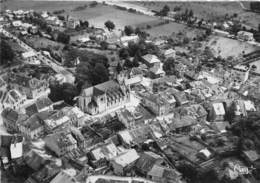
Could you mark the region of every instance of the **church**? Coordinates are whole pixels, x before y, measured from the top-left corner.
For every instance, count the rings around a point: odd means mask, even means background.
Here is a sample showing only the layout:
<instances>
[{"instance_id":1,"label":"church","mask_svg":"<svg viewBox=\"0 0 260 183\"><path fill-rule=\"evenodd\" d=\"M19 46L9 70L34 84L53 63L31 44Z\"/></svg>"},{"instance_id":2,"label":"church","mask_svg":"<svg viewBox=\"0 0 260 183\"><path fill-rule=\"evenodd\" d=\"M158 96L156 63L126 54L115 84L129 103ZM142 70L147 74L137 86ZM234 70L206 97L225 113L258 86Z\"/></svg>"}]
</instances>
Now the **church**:
<instances>
[{"instance_id":1,"label":"church","mask_svg":"<svg viewBox=\"0 0 260 183\"><path fill-rule=\"evenodd\" d=\"M130 90L128 86L126 86L124 82L122 84L117 82L116 80L109 80L109 81L90 87L82 90L81 94L78 98L78 105L81 110L86 113L88 113L92 115L98 114L124 104L130 101Z\"/></svg>"}]
</instances>

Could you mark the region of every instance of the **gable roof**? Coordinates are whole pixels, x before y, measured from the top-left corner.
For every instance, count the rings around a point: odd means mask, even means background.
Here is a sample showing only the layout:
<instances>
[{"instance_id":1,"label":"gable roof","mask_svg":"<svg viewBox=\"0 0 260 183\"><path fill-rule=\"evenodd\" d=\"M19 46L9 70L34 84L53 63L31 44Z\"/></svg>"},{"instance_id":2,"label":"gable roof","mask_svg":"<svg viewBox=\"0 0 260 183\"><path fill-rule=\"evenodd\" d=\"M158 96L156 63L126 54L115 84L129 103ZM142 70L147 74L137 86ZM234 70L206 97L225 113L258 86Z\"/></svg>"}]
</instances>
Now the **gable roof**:
<instances>
[{"instance_id":1,"label":"gable roof","mask_svg":"<svg viewBox=\"0 0 260 183\"><path fill-rule=\"evenodd\" d=\"M77 181L73 176L69 175L66 171L62 170L58 175L57 173L57 176L53 179L52 180L50 183L77 183Z\"/></svg>"},{"instance_id":2,"label":"gable roof","mask_svg":"<svg viewBox=\"0 0 260 183\"><path fill-rule=\"evenodd\" d=\"M147 62L150 63L156 63L161 62L156 55L148 54L145 55L141 57Z\"/></svg>"},{"instance_id":3,"label":"gable roof","mask_svg":"<svg viewBox=\"0 0 260 183\"><path fill-rule=\"evenodd\" d=\"M151 170L153 166L156 162L156 161L161 159L162 160L163 160L162 157L150 151L145 151L147 152L142 153L136 163L136 167L140 170L144 172L147 172Z\"/></svg>"},{"instance_id":4,"label":"gable roof","mask_svg":"<svg viewBox=\"0 0 260 183\"><path fill-rule=\"evenodd\" d=\"M169 179L175 179L175 180L179 179L180 175L181 175L177 170L164 167L160 166L155 164L152 168L148 173L148 175L158 177Z\"/></svg>"},{"instance_id":5,"label":"gable roof","mask_svg":"<svg viewBox=\"0 0 260 183\"><path fill-rule=\"evenodd\" d=\"M135 149L130 149L132 150L127 150L129 151L125 152L122 154L112 159L112 161L113 161L118 164L122 166L123 167L125 167L130 164L136 161L139 157L139 156L136 151Z\"/></svg>"},{"instance_id":6,"label":"gable roof","mask_svg":"<svg viewBox=\"0 0 260 183\"><path fill-rule=\"evenodd\" d=\"M213 104L213 108L217 116L218 115L225 115L225 111L223 103L213 103L212 106Z\"/></svg>"},{"instance_id":7,"label":"gable roof","mask_svg":"<svg viewBox=\"0 0 260 183\"><path fill-rule=\"evenodd\" d=\"M103 83L97 85L84 89L83 88L82 95L83 96L90 96L94 95L96 96L104 94L107 90L115 89L116 88L120 88L119 84L114 80L111 80L107 81Z\"/></svg>"}]
</instances>

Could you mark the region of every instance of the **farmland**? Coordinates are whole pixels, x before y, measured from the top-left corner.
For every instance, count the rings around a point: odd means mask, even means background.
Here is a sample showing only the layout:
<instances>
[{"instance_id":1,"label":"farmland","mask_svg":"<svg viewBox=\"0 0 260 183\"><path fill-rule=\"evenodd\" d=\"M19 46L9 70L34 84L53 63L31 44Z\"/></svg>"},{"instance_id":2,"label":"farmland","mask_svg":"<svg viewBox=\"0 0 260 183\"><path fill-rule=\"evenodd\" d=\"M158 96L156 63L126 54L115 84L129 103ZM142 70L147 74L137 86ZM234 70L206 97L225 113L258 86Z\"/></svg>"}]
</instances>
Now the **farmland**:
<instances>
[{"instance_id":1,"label":"farmland","mask_svg":"<svg viewBox=\"0 0 260 183\"><path fill-rule=\"evenodd\" d=\"M247 25L254 28L257 28L260 21L260 16L259 16L255 13L251 12L247 12L242 9L239 3L234 1L235 2L150 2L138 1L140 2L134 1L136 2L130 2L135 4L146 8L150 10L161 10L163 6L167 4L170 8L172 10L177 6L181 7L182 11L185 11L185 9L192 9L196 17L201 18L208 20L214 20L221 18L223 18L226 14L233 15L235 12L241 20ZM245 6L247 6L247 3L245 3Z\"/></svg>"},{"instance_id":2,"label":"farmland","mask_svg":"<svg viewBox=\"0 0 260 183\"><path fill-rule=\"evenodd\" d=\"M188 27L185 25L172 22L171 23L162 25L160 26L156 26L146 30L152 37L161 36L169 36L173 33L177 33L182 32L184 33L187 32L187 36L189 37L192 37L200 30Z\"/></svg>"},{"instance_id":3,"label":"farmland","mask_svg":"<svg viewBox=\"0 0 260 183\"><path fill-rule=\"evenodd\" d=\"M89 2L67 1L52 1L51 3L44 1L36 1L28 0L22 1L18 3L18 0L9 0L3 3L3 9L10 9L14 10L21 9L33 9L36 11L49 11L51 12L64 9L65 11L62 15L69 15L77 19L88 20L90 24L96 27L104 27L104 22L108 20L108 19L114 22L116 26L116 28L121 29L126 25L130 25L134 26L146 23L149 24L149 22L160 21L158 18L148 16L139 14L132 13L125 11L117 9L115 7L99 4L95 7L88 7L82 10L78 11L72 11L76 8L80 6L88 5Z\"/></svg>"}]
</instances>

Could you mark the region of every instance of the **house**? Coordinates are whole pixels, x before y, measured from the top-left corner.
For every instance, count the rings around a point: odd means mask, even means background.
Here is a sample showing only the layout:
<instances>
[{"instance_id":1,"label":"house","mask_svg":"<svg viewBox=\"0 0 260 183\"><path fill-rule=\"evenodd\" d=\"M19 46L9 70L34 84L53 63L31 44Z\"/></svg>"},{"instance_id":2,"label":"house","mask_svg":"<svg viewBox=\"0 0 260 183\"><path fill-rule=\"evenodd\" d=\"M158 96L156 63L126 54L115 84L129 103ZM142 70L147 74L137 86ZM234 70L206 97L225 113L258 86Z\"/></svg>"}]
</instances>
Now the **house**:
<instances>
[{"instance_id":1,"label":"house","mask_svg":"<svg viewBox=\"0 0 260 183\"><path fill-rule=\"evenodd\" d=\"M120 84L113 80L111 80L94 86L89 88L83 89L79 97L78 98L78 105L80 109L84 112L86 112L92 115L104 112L105 111L109 110L129 102L130 98L130 90L124 83Z\"/></svg>"},{"instance_id":2,"label":"house","mask_svg":"<svg viewBox=\"0 0 260 183\"><path fill-rule=\"evenodd\" d=\"M125 130L118 132L119 141L120 140L122 145L129 146L133 144L134 142L134 140L132 136L128 130Z\"/></svg>"},{"instance_id":3,"label":"house","mask_svg":"<svg viewBox=\"0 0 260 183\"><path fill-rule=\"evenodd\" d=\"M1 168L3 164L3 168L7 168L9 163L13 160L21 160L21 159L23 156L23 138L21 135L15 134L17 135L0 135L0 150L1 156L0 158Z\"/></svg>"},{"instance_id":4,"label":"house","mask_svg":"<svg viewBox=\"0 0 260 183\"><path fill-rule=\"evenodd\" d=\"M242 152L242 157L244 157L244 158L249 164L253 164L257 161L260 161L260 155L254 150L246 150Z\"/></svg>"},{"instance_id":5,"label":"house","mask_svg":"<svg viewBox=\"0 0 260 183\"><path fill-rule=\"evenodd\" d=\"M28 59L34 57L36 57L36 52L32 50L30 51L28 51L21 54L22 58L24 59Z\"/></svg>"},{"instance_id":6,"label":"house","mask_svg":"<svg viewBox=\"0 0 260 183\"><path fill-rule=\"evenodd\" d=\"M205 80L209 82L211 84L216 85L214 84L218 84L223 81L222 80L220 77L216 76L212 73L204 71L201 71L198 75L197 79L200 80Z\"/></svg>"},{"instance_id":7,"label":"house","mask_svg":"<svg viewBox=\"0 0 260 183\"><path fill-rule=\"evenodd\" d=\"M31 150L27 152L24 156L24 160L27 166L34 170L34 171L38 171L46 164L47 164L48 161L50 161L51 157L49 154L48 156L44 150L32 149Z\"/></svg>"},{"instance_id":8,"label":"house","mask_svg":"<svg viewBox=\"0 0 260 183\"><path fill-rule=\"evenodd\" d=\"M35 183L37 182L48 183L61 171L57 168L58 167L52 164L48 164L46 165L38 171L35 172L29 176L29 178L23 183Z\"/></svg>"},{"instance_id":9,"label":"house","mask_svg":"<svg viewBox=\"0 0 260 183\"><path fill-rule=\"evenodd\" d=\"M5 91L7 87L7 83L4 81L2 77L0 77L0 91Z\"/></svg>"},{"instance_id":10,"label":"house","mask_svg":"<svg viewBox=\"0 0 260 183\"><path fill-rule=\"evenodd\" d=\"M75 169L74 171L70 171L70 169L66 170L59 171L61 172L57 174L56 177L55 177L49 182L52 183L79 183L75 177L73 177L77 175L76 174Z\"/></svg>"},{"instance_id":11,"label":"house","mask_svg":"<svg viewBox=\"0 0 260 183\"><path fill-rule=\"evenodd\" d=\"M80 26L80 21L78 20L73 19L75 18L69 17L66 23L67 27L71 29L75 29L79 24Z\"/></svg>"},{"instance_id":12,"label":"house","mask_svg":"<svg viewBox=\"0 0 260 183\"><path fill-rule=\"evenodd\" d=\"M234 110L232 111L234 114L234 118L239 119L241 117L246 117L247 115L247 114L243 100L236 100L235 102L234 100L232 105Z\"/></svg>"},{"instance_id":13,"label":"house","mask_svg":"<svg viewBox=\"0 0 260 183\"><path fill-rule=\"evenodd\" d=\"M29 29L29 33L33 34L37 34L39 29L38 28L37 26L31 26Z\"/></svg>"},{"instance_id":14,"label":"house","mask_svg":"<svg viewBox=\"0 0 260 183\"><path fill-rule=\"evenodd\" d=\"M149 108L152 112L158 116L164 115L169 113L170 111L170 104L167 100L166 98L159 94L151 94L143 93L145 94L141 94L142 99L143 103L143 105Z\"/></svg>"},{"instance_id":15,"label":"house","mask_svg":"<svg viewBox=\"0 0 260 183\"><path fill-rule=\"evenodd\" d=\"M209 113L209 121L224 121L225 117L225 109L223 103L219 102L215 103L212 104L212 109Z\"/></svg>"},{"instance_id":16,"label":"house","mask_svg":"<svg viewBox=\"0 0 260 183\"><path fill-rule=\"evenodd\" d=\"M2 112L1 114L3 122L4 125L7 131L7 132L12 133L17 133L19 131L18 126L19 123L21 123L28 118L28 116L24 114L16 112L16 111L10 108L5 108Z\"/></svg>"},{"instance_id":17,"label":"house","mask_svg":"<svg viewBox=\"0 0 260 183\"><path fill-rule=\"evenodd\" d=\"M254 102L253 102L250 100L244 100L245 109L248 115L249 114L253 112L256 112L257 111L255 106Z\"/></svg>"},{"instance_id":18,"label":"house","mask_svg":"<svg viewBox=\"0 0 260 183\"><path fill-rule=\"evenodd\" d=\"M149 54L145 54L147 55L142 56L142 59L145 64L149 67L152 67L157 64L157 65L161 63L161 62L156 55Z\"/></svg>"},{"instance_id":19,"label":"house","mask_svg":"<svg viewBox=\"0 0 260 183\"><path fill-rule=\"evenodd\" d=\"M26 114L30 116L36 113L42 112L45 111L49 111L53 110L53 102L47 97L41 97L37 99L34 104L30 105L31 106L26 107L25 112L26 110Z\"/></svg>"},{"instance_id":20,"label":"house","mask_svg":"<svg viewBox=\"0 0 260 183\"><path fill-rule=\"evenodd\" d=\"M50 92L49 87L49 83L48 78L46 78L42 77L38 79L34 77L25 76L17 74L13 74L10 77L10 79L9 83L11 88L14 89L27 96L27 98L31 99L36 98L40 96L46 95Z\"/></svg>"},{"instance_id":21,"label":"house","mask_svg":"<svg viewBox=\"0 0 260 183\"><path fill-rule=\"evenodd\" d=\"M129 110L125 109L121 109L121 110L116 112L119 122L120 120L127 128L131 128L135 126L135 119L133 115Z\"/></svg>"},{"instance_id":22,"label":"house","mask_svg":"<svg viewBox=\"0 0 260 183\"><path fill-rule=\"evenodd\" d=\"M207 112L203 106L199 104L194 104L187 108L188 112L187 114L192 115L197 118L197 120L201 121L205 121L207 118L208 113Z\"/></svg>"},{"instance_id":23,"label":"house","mask_svg":"<svg viewBox=\"0 0 260 183\"><path fill-rule=\"evenodd\" d=\"M176 54L176 51L173 49L172 48L165 50L163 53L163 54L166 59L169 58L175 58Z\"/></svg>"},{"instance_id":24,"label":"house","mask_svg":"<svg viewBox=\"0 0 260 183\"><path fill-rule=\"evenodd\" d=\"M45 130L45 126L44 121L50 114L51 113L45 111L43 112L37 113L33 115L26 120L20 123L19 123L18 127L22 135L26 137L27 138L32 139L36 139L40 137L40 136L44 134Z\"/></svg>"},{"instance_id":25,"label":"house","mask_svg":"<svg viewBox=\"0 0 260 183\"><path fill-rule=\"evenodd\" d=\"M254 41L254 37L253 33L245 31L239 31L237 34L238 39L240 39L244 41Z\"/></svg>"},{"instance_id":26,"label":"house","mask_svg":"<svg viewBox=\"0 0 260 183\"><path fill-rule=\"evenodd\" d=\"M1 108L3 109L7 108L11 108L15 110L19 110L23 107L26 100L26 96L15 89L11 89L11 90L5 92L0 90L0 96Z\"/></svg>"},{"instance_id":27,"label":"house","mask_svg":"<svg viewBox=\"0 0 260 183\"><path fill-rule=\"evenodd\" d=\"M139 68L135 67L134 67L130 70L125 70L120 72L120 73L116 75L116 79L120 82L124 82L126 84L124 85L130 86L141 83L143 79L143 73Z\"/></svg>"},{"instance_id":28,"label":"house","mask_svg":"<svg viewBox=\"0 0 260 183\"><path fill-rule=\"evenodd\" d=\"M157 64L150 68L149 70L151 78L155 79L156 78L160 78L165 76L165 71L163 69L163 64L161 63L159 64Z\"/></svg>"},{"instance_id":29,"label":"house","mask_svg":"<svg viewBox=\"0 0 260 183\"><path fill-rule=\"evenodd\" d=\"M67 126L68 124L68 126L72 125L72 121L68 115L66 114L61 110L62 111L55 111L44 120L44 123L46 127L46 131L49 132L53 132L55 130L59 129L59 127Z\"/></svg>"},{"instance_id":30,"label":"house","mask_svg":"<svg viewBox=\"0 0 260 183\"><path fill-rule=\"evenodd\" d=\"M182 182L181 179L182 178L181 173L180 173L176 170L161 166L155 164L152 168L148 173L148 177L147 178L151 179L153 181L160 183L180 183Z\"/></svg>"},{"instance_id":31,"label":"house","mask_svg":"<svg viewBox=\"0 0 260 183\"><path fill-rule=\"evenodd\" d=\"M85 124L85 115L79 108L75 106L76 107L65 107L62 109L60 110L62 111L70 118L71 122L71 124L77 127L82 126L86 125Z\"/></svg>"},{"instance_id":32,"label":"house","mask_svg":"<svg viewBox=\"0 0 260 183\"><path fill-rule=\"evenodd\" d=\"M15 27L20 27L22 25L22 21L18 20L14 21L13 20L12 25Z\"/></svg>"},{"instance_id":33,"label":"house","mask_svg":"<svg viewBox=\"0 0 260 183\"><path fill-rule=\"evenodd\" d=\"M114 170L114 173L118 175L124 175L131 170L135 163L139 158L139 156L135 149L131 149L112 159L110 162Z\"/></svg>"},{"instance_id":34,"label":"house","mask_svg":"<svg viewBox=\"0 0 260 183\"><path fill-rule=\"evenodd\" d=\"M141 154L139 159L137 161L135 165L137 171L143 175L143 176L147 177L148 172L152 169L155 164L160 165L164 162L163 158L159 155L154 153L154 152L149 151L145 151L145 152Z\"/></svg>"},{"instance_id":35,"label":"house","mask_svg":"<svg viewBox=\"0 0 260 183\"><path fill-rule=\"evenodd\" d=\"M190 132L192 128L192 126L196 125L197 123L196 119L195 119L192 117L187 115L185 116L179 116L181 117L176 116L173 118L171 123L170 124L170 129L176 132Z\"/></svg>"},{"instance_id":36,"label":"house","mask_svg":"<svg viewBox=\"0 0 260 183\"><path fill-rule=\"evenodd\" d=\"M139 40L139 36L137 35L131 35L129 36L122 36L120 39L120 41L122 45L127 47L129 42L137 43Z\"/></svg>"},{"instance_id":37,"label":"house","mask_svg":"<svg viewBox=\"0 0 260 183\"><path fill-rule=\"evenodd\" d=\"M189 103L189 101L187 97L185 92L176 90L169 89L169 93L170 91L174 96L176 100L176 104L177 106L181 106Z\"/></svg>"},{"instance_id":38,"label":"house","mask_svg":"<svg viewBox=\"0 0 260 183\"><path fill-rule=\"evenodd\" d=\"M44 140L47 148L54 152L59 157L77 148L77 142L73 137L71 134L66 132L62 131L57 133L56 133L46 136Z\"/></svg>"},{"instance_id":39,"label":"house","mask_svg":"<svg viewBox=\"0 0 260 183\"><path fill-rule=\"evenodd\" d=\"M11 159L17 159L23 157L23 137L21 136L15 136L13 140L10 145L10 151Z\"/></svg>"},{"instance_id":40,"label":"house","mask_svg":"<svg viewBox=\"0 0 260 183\"><path fill-rule=\"evenodd\" d=\"M109 160L114 158L115 157L119 154L123 152L119 151L121 150L117 148L114 143L107 143L109 144L105 144L101 146L97 147L90 151L90 158L91 156L92 160L97 161L103 159Z\"/></svg>"}]
</instances>

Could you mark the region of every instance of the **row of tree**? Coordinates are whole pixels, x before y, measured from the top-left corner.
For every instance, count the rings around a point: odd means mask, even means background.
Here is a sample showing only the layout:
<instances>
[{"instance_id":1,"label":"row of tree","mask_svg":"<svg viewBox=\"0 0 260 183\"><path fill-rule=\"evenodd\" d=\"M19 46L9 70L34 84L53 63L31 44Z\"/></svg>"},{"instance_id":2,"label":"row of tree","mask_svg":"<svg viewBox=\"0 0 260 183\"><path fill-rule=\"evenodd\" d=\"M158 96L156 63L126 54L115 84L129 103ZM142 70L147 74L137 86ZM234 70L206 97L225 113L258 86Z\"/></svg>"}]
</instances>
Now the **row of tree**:
<instances>
[{"instance_id":1,"label":"row of tree","mask_svg":"<svg viewBox=\"0 0 260 183\"><path fill-rule=\"evenodd\" d=\"M14 55L13 49L10 46L7 42L8 41L6 41L1 38L0 41L0 65L5 65L9 64L13 61Z\"/></svg>"}]
</instances>

